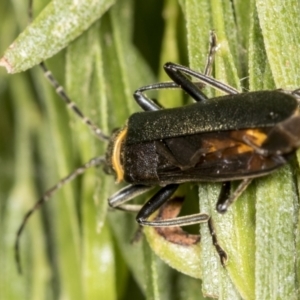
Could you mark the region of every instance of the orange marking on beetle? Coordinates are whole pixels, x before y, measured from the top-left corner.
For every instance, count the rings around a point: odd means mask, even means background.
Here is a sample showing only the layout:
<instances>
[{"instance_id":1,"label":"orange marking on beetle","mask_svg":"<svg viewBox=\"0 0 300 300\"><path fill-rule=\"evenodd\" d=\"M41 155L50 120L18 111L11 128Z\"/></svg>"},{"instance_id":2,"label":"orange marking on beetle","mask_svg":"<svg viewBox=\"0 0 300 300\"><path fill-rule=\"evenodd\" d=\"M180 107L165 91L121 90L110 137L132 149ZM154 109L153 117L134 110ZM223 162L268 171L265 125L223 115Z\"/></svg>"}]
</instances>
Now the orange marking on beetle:
<instances>
[{"instance_id":1,"label":"orange marking on beetle","mask_svg":"<svg viewBox=\"0 0 300 300\"><path fill-rule=\"evenodd\" d=\"M267 134L258 129L248 129L247 131L246 129L245 136L246 134L249 138L253 139L253 141L257 146L261 146L266 139L267 138Z\"/></svg>"},{"instance_id":2,"label":"orange marking on beetle","mask_svg":"<svg viewBox=\"0 0 300 300\"><path fill-rule=\"evenodd\" d=\"M124 170L121 161L121 147L124 140L127 134L127 127L125 127L117 136L115 140L115 141L112 154L112 166L116 173L116 178L117 176L116 182L119 183L123 180L124 176Z\"/></svg>"}]
</instances>

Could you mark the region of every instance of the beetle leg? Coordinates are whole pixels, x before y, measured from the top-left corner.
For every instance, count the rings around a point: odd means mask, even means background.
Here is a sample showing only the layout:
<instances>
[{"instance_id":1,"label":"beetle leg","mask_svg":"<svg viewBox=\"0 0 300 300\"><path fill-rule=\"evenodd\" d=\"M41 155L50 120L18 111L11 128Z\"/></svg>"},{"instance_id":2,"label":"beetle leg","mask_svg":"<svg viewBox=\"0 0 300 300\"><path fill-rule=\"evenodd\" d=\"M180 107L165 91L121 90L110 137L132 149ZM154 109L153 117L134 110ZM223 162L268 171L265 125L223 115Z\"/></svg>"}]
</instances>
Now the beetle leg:
<instances>
[{"instance_id":1,"label":"beetle leg","mask_svg":"<svg viewBox=\"0 0 300 300\"><path fill-rule=\"evenodd\" d=\"M172 219L158 220L149 221L147 220L149 216L162 206L165 202L169 200L179 186L178 184L170 184L160 189L151 199L147 201L137 215L136 219L138 223L145 226L160 227L164 227L185 226L197 224L208 221L209 217L207 214L201 213L192 215L177 217Z\"/></svg>"},{"instance_id":2,"label":"beetle leg","mask_svg":"<svg viewBox=\"0 0 300 300\"><path fill-rule=\"evenodd\" d=\"M140 195L145 193L154 188L154 186L136 185L128 185L120 190L110 197L109 196L108 202L111 207L117 209L130 212L136 212L140 211L141 207L141 205L128 204L124 204L124 203L129 201Z\"/></svg>"},{"instance_id":3,"label":"beetle leg","mask_svg":"<svg viewBox=\"0 0 300 300\"><path fill-rule=\"evenodd\" d=\"M170 67L174 64L168 63L164 65L164 69L165 71L172 80L176 83L186 92L195 100L198 102L205 102L208 98L201 90L202 87L199 87L199 85L195 85L184 73L184 72L177 71L176 68L174 68Z\"/></svg>"},{"instance_id":4,"label":"beetle leg","mask_svg":"<svg viewBox=\"0 0 300 300\"><path fill-rule=\"evenodd\" d=\"M206 84L202 82L193 82L185 76L181 74L181 75L171 69L165 68L166 73L170 76L171 79L175 82L181 87L191 96L197 101L203 101L207 100L207 99L206 95L198 91L204 88ZM213 30L210 32L209 43L209 49L205 67L203 75L206 76L211 76L213 63L214 63L215 55L218 47L217 44L217 38ZM195 90L195 85L198 89L199 90Z\"/></svg>"},{"instance_id":5,"label":"beetle leg","mask_svg":"<svg viewBox=\"0 0 300 300\"><path fill-rule=\"evenodd\" d=\"M178 78L177 75L174 75L176 73L183 73L190 76L194 77L200 80L200 82L201 82L221 91L222 91L228 94L239 94L239 91L234 88L219 81L215 79L198 72L191 69L187 67L173 63L169 62L164 65L164 66L165 71L170 75L175 77L171 77L177 84L181 84L180 83L175 81ZM194 84L191 80L190 82L196 87L199 83ZM189 93L189 90L184 90L188 93ZM184 89L186 88L182 86L183 90Z\"/></svg>"},{"instance_id":6,"label":"beetle leg","mask_svg":"<svg viewBox=\"0 0 300 300\"><path fill-rule=\"evenodd\" d=\"M157 89L155 87L156 85L149 85L151 86L146 86L139 89L134 92L133 96L138 105L145 111L156 111L162 109L163 109L163 107L156 103L151 99L144 94L143 92L147 90Z\"/></svg>"},{"instance_id":7,"label":"beetle leg","mask_svg":"<svg viewBox=\"0 0 300 300\"><path fill-rule=\"evenodd\" d=\"M140 107L145 111L153 111L158 110L164 108L155 102L151 99L147 97L144 93L145 91L163 89L170 89L181 88L183 84L184 86L188 86L189 91L187 92L197 101L203 101L207 100L207 96L200 91L205 85L204 83L200 82L192 82L187 78L181 74L181 78L176 78L176 80L172 77L177 75L171 75L166 71L171 78L175 82L164 82L146 86L142 87L135 91L134 98ZM214 31L211 30L209 40L209 52L207 58L206 65L204 71L204 76L210 76L211 74L216 51L217 51L217 39ZM195 93L191 94L190 92L192 89Z\"/></svg>"},{"instance_id":8,"label":"beetle leg","mask_svg":"<svg viewBox=\"0 0 300 300\"><path fill-rule=\"evenodd\" d=\"M147 221L147 218L167 201L173 194L176 190L179 184L172 184L167 186L166 186L156 193L143 207L138 214L136 218L139 224L144 226L159 227L170 227L185 226L197 224L207 222L208 226L212 239L213 244L217 251L221 261L221 264L224 266L227 260L227 255L226 253L219 244L217 238L212 219L210 216L204 213L200 213L191 215L178 217L170 219L155 220L151 221Z\"/></svg>"},{"instance_id":9,"label":"beetle leg","mask_svg":"<svg viewBox=\"0 0 300 300\"><path fill-rule=\"evenodd\" d=\"M218 199L217 203L223 203L230 197L230 193L231 183L230 181L225 181L227 182L222 182L222 184Z\"/></svg>"},{"instance_id":10,"label":"beetle leg","mask_svg":"<svg viewBox=\"0 0 300 300\"><path fill-rule=\"evenodd\" d=\"M221 263L224 267L226 263L228 259L228 258L227 254L220 245L219 245L212 218L210 217L209 216L208 222L208 226L214 247L215 247L218 254L220 258Z\"/></svg>"},{"instance_id":11,"label":"beetle leg","mask_svg":"<svg viewBox=\"0 0 300 300\"><path fill-rule=\"evenodd\" d=\"M178 89L183 88L178 83L174 82L160 82L162 83L157 83L141 87L134 92L133 96L138 105L145 111L154 111L159 110L165 108L158 103L156 103L151 99L144 94L147 90L148 91L163 89ZM198 91L203 87L203 83L198 83L198 85L194 85L189 79L182 75L180 75L186 78L184 79L190 83L186 83L193 85L193 88ZM201 95L197 97L202 97L201 98L201 100L202 101L207 99L206 95L201 92L200 91ZM197 100L198 98L194 100L199 101L200 101L200 100ZM199 85L201 84L202 84L202 86Z\"/></svg>"},{"instance_id":12,"label":"beetle leg","mask_svg":"<svg viewBox=\"0 0 300 300\"><path fill-rule=\"evenodd\" d=\"M218 48L216 35L214 31L210 31L209 42L209 51L208 53L206 65L204 71L204 75L209 76L211 75L212 71L212 67L215 59L215 55Z\"/></svg>"},{"instance_id":13,"label":"beetle leg","mask_svg":"<svg viewBox=\"0 0 300 300\"><path fill-rule=\"evenodd\" d=\"M154 212L158 209L168 200L169 200L174 193L177 189L179 185L180 184L170 184L162 188L149 200L145 203L139 212L136 217L137 222L142 225L149 225L147 223L146 219ZM153 226L155 225L150 225L148 226Z\"/></svg>"},{"instance_id":14,"label":"beetle leg","mask_svg":"<svg viewBox=\"0 0 300 300\"><path fill-rule=\"evenodd\" d=\"M192 98L198 102L204 102L209 98L200 90L205 86L205 82L200 82L196 83L191 81L185 74L186 72L182 71L178 71L176 68L177 65L172 63L166 63L164 66L164 70L173 81L192 97ZM212 66L214 59L215 53L217 48L216 45L216 35L212 32L210 36L210 47L204 72L203 76L210 76L212 70Z\"/></svg>"},{"instance_id":15,"label":"beetle leg","mask_svg":"<svg viewBox=\"0 0 300 300\"><path fill-rule=\"evenodd\" d=\"M236 189L229 197L225 197L225 194L228 194L224 192L224 196L221 196L221 193L219 199L216 205L216 210L220 213L225 213L228 209L231 204L237 200L237 199L249 185L251 182L253 178L245 178L247 179L243 179L242 181ZM222 189L221 192L222 194Z\"/></svg>"}]
</instances>

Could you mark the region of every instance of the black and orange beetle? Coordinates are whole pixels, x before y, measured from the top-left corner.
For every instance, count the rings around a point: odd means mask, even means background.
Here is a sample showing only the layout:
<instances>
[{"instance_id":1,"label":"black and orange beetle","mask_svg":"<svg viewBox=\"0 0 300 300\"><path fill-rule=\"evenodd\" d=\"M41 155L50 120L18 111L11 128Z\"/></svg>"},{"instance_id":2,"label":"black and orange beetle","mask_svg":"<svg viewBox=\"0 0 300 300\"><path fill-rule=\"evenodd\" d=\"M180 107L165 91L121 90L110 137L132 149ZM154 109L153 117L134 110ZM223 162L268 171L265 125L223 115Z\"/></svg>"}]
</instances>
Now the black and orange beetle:
<instances>
[{"instance_id":1,"label":"black and orange beetle","mask_svg":"<svg viewBox=\"0 0 300 300\"><path fill-rule=\"evenodd\" d=\"M42 65L46 75L58 93L68 105L96 134L101 140L110 140L106 155L94 158L62 180L45 194L37 204L26 215L17 234L16 247L17 262L19 263L18 247L20 235L30 215L48 198L65 183L82 173L89 167L104 165L107 172L115 174L118 182L124 181L130 184L108 198L109 206L127 211L138 211L136 219L138 223L144 226L164 227L183 226L208 222L213 241L223 265L228 257L225 252L218 244L210 218L206 213L201 213L169 219L149 221L148 217L170 199L180 184L187 182L223 182L216 208L218 212L224 213L249 185L253 178L267 175L285 164L300 145L299 91L286 91L280 90L240 93L235 89L209 76L216 45L215 37L212 33L211 49L207 66L203 74L173 63L168 63L163 67L173 82L159 83L143 87L134 92L134 98L144 111L132 114L123 128L115 132L110 138L103 134L101 130L82 114L75 104L71 101L48 70ZM196 103L177 108L165 109L146 96L145 92L153 89L182 88ZM127 204L127 202L157 186L162 188L141 207ZM228 95L208 99L202 91L204 84L224 92ZM235 191L230 194L230 181L241 180ZM191 77L195 78L197 82L191 81Z\"/></svg>"}]
</instances>

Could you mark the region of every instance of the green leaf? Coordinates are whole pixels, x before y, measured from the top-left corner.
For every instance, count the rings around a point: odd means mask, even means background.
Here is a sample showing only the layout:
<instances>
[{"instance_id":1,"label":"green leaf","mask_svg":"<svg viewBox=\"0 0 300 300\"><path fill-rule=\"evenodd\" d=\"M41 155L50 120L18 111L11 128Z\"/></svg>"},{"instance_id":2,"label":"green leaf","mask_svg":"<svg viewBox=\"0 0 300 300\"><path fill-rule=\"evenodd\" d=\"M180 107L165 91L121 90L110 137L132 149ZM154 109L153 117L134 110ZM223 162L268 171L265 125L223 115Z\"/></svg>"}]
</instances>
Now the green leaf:
<instances>
[{"instance_id":1,"label":"green leaf","mask_svg":"<svg viewBox=\"0 0 300 300\"><path fill-rule=\"evenodd\" d=\"M292 89L299 86L300 82L299 68L300 62L300 58L297 54L300 42L298 15L299 4L296 0L285 2L274 0L263 1L257 0L256 3L257 11L265 45L266 51L276 86L281 88Z\"/></svg>"},{"instance_id":2,"label":"green leaf","mask_svg":"<svg viewBox=\"0 0 300 300\"><path fill-rule=\"evenodd\" d=\"M295 258L297 252L295 238L298 210L295 178L290 167L286 166L267 177L257 181L256 222L256 258L255 273L256 283L255 290L257 299L266 295L271 299L298 298L298 287L295 270L297 270ZM255 20L253 39L255 49L265 47L265 51L251 51L250 63L252 61L250 72L250 81L253 89L260 89L262 85L269 88L279 87L286 89L296 88L300 85L295 66L299 64L299 58L291 51L285 50L299 47L299 31L295 30L296 23L294 17L296 3L287 3L283 7L280 1L261 2L257 0L256 5L258 18L254 13ZM261 70L263 80L258 81L254 70ZM263 63L255 58L258 54L262 57ZM274 25L276 29L276 36L274 33ZM261 30L258 28L257 19ZM293 28L292 32L288 28Z\"/></svg>"},{"instance_id":3,"label":"green leaf","mask_svg":"<svg viewBox=\"0 0 300 300\"><path fill-rule=\"evenodd\" d=\"M27 70L27 69L52 56L61 50L77 37L103 15L114 2L113 0L85 1L76 1L52 1L47 6L33 22L20 35L7 50L1 60L0 64L5 67L9 73L15 73Z\"/></svg>"},{"instance_id":4,"label":"green leaf","mask_svg":"<svg viewBox=\"0 0 300 300\"><path fill-rule=\"evenodd\" d=\"M201 246L200 242L196 244L187 246L173 243L170 242L160 235L158 233L154 228L149 227L144 229L148 241L151 248L159 257L173 268L179 271L192 277L200 279L202 278L201 263L200 259L201 257Z\"/></svg>"}]
</instances>

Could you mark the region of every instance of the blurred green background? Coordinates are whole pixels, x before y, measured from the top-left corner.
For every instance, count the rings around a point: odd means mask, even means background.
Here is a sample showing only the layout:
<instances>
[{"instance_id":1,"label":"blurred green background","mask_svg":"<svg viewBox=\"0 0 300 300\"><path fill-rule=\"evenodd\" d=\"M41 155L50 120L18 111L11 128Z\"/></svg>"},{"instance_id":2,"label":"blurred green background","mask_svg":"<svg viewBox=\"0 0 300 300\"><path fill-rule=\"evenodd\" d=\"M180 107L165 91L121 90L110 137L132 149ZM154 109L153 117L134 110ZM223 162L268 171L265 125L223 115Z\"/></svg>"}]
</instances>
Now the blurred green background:
<instances>
[{"instance_id":1,"label":"blurred green background","mask_svg":"<svg viewBox=\"0 0 300 300\"><path fill-rule=\"evenodd\" d=\"M267 178L256 180L226 216L218 216L214 210L219 184L201 184L198 191L196 186L186 188L190 200L198 194L201 210L213 214L220 241L229 255L228 267L224 269L220 266L206 226L201 226L202 244L196 249L180 249L167 244L167 250L162 250L161 241L153 232L146 232L151 248L145 238L135 244L130 243L137 229L133 215L108 210L106 198L121 187L114 185L114 179L104 175L101 168L87 171L85 175L64 187L31 218L21 239L22 276L17 274L13 249L16 231L24 215L46 190L71 171L94 156L105 153L105 148L79 120L68 111L44 77L39 67L34 67L28 71L12 75L0 68L0 299L203 299L203 294L223 299L299 299L299 271L298 164L296 159L292 161L293 170L289 165ZM84 113L108 133L124 124L130 114L139 110L132 97L133 91L141 86L168 79L161 69L165 62L173 61L203 72L208 48L209 31L214 28L220 45L215 64L214 76L242 91L281 88L293 89L300 86L298 53L300 34L298 1L248 1L158 0L140 1L131 0L83 2L90 15L99 20L93 23L87 31L80 33L88 20L78 17L72 43L58 32L51 36L51 28L44 27L46 18L58 11L66 15L76 1L51 1L55 11L39 14L48 5L48 1L36 0L34 6L35 25L43 30L40 40L46 37L45 45L39 45L29 28L16 43L15 53L5 52L13 57L15 66L21 69L29 62L33 65L38 63L41 55L53 46L56 55L47 61L47 65ZM28 24L28 2L3 0L0 4L0 16L1 56ZM178 91L160 91L152 96L166 107L183 105L189 99ZM176 265L180 272L171 268L156 256L152 249L172 266ZM191 274L195 268L202 280L181 274ZM92 3L100 6L103 11L93 14ZM60 43L69 45L64 51L55 46ZM70 27L60 28L68 36ZM199 251L199 261L194 259L195 251ZM207 95L213 96L214 92L206 88ZM183 257L184 261L177 264L177 259Z\"/></svg>"}]
</instances>

